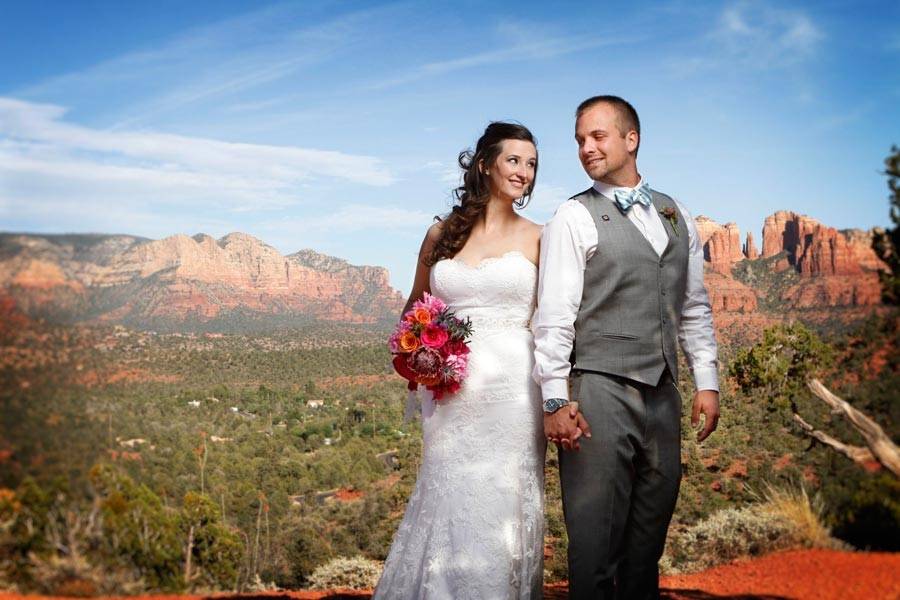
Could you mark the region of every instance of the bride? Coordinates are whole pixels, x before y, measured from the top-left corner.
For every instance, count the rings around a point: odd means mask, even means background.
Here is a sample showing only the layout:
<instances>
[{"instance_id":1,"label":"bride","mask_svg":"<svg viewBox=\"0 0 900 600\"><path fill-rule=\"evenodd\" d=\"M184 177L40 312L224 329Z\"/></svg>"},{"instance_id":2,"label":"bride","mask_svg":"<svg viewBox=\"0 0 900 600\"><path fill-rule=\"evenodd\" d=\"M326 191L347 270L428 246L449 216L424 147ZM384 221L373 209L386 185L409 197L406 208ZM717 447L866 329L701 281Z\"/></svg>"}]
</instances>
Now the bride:
<instances>
[{"instance_id":1,"label":"bride","mask_svg":"<svg viewBox=\"0 0 900 600\"><path fill-rule=\"evenodd\" d=\"M540 226L518 215L514 209L524 207L533 189L538 162L534 138L528 129L518 124L496 122L489 124L474 150L461 153L458 161L464 172L463 184L454 192L458 202L449 214L430 228L421 246L413 288L403 313L426 291L444 300L459 317L472 320L468 376L459 392L434 403L429 392L423 396L423 458L416 483L374 594L374 599L534 599L542 596L543 556L543 471L545 447L540 391L532 379L533 341L529 323L535 307Z\"/></svg>"}]
</instances>

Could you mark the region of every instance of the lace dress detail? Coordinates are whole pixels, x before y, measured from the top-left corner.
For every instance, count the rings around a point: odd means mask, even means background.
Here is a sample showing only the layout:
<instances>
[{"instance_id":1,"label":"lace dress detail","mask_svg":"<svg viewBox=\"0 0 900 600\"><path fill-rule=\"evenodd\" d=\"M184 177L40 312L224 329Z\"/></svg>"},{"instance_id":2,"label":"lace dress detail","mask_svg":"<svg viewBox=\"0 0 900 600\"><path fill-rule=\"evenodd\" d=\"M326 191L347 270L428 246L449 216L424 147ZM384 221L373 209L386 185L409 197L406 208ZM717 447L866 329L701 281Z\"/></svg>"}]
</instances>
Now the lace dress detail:
<instances>
[{"instance_id":1,"label":"lace dress detail","mask_svg":"<svg viewBox=\"0 0 900 600\"><path fill-rule=\"evenodd\" d=\"M539 389L532 379L533 339L528 326L535 306L537 269L522 253L513 252L485 260L473 267L459 260L440 260L431 270L431 292L444 300L459 317L471 317L473 324L468 376L459 392L435 404L427 391L423 399L423 457L417 480L373 598L378 599L532 600L541 598L543 567L543 471L545 447Z\"/></svg>"}]
</instances>

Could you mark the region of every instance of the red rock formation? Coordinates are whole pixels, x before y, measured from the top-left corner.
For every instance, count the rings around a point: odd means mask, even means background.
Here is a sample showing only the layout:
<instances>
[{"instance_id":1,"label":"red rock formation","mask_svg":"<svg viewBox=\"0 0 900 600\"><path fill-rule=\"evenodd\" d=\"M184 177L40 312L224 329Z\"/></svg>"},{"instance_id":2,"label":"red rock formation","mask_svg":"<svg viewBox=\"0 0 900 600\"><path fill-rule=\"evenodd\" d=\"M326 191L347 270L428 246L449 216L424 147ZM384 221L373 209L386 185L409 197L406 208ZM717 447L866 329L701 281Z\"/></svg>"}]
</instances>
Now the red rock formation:
<instances>
[{"instance_id":1,"label":"red rock formation","mask_svg":"<svg viewBox=\"0 0 900 600\"><path fill-rule=\"evenodd\" d=\"M739 227L733 223L729 223L723 226L704 216L698 216L696 222L699 236L704 249L704 255L712 270L725 275L729 275L733 264L745 258L741 248Z\"/></svg>"},{"instance_id":2,"label":"red rock formation","mask_svg":"<svg viewBox=\"0 0 900 600\"><path fill-rule=\"evenodd\" d=\"M743 250L744 255L747 259L752 260L756 260L759 256L759 252L755 245L753 236L752 232L748 232L746 237L746 241Z\"/></svg>"},{"instance_id":3,"label":"red rock formation","mask_svg":"<svg viewBox=\"0 0 900 600\"><path fill-rule=\"evenodd\" d=\"M695 218L695 222L700 239L701 246L705 246L712 234L722 228L721 226L713 220L703 215L700 215Z\"/></svg>"},{"instance_id":4,"label":"red rock formation","mask_svg":"<svg viewBox=\"0 0 900 600\"><path fill-rule=\"evenodd\" d=\"M766 218L763 229L763 248L762 257L767 258L783 251L787 253L791 265L796 265L798 257L802 256L816 228L821 225L817 220L789 211L779 211Z\"/></svg>"},{"instance_id":5,"label":"red rock formation","mask_svg":"<svg viewBox=\"0 0 900 600\"><path fill-rule=\"evenodd\" d=\"M863 269L876 270L883 270L887 268L886 264L878 257L872 247L873 236L872 231L865 231L857 229L848 229L841 232L847 239L854 261L860 265Z\"/></svg>"},{"instance_id":6,"label":"red rock formation","mask_svg":"<svg viewBox=\"0 0 900 600\"><path fill-rule=\"evenodd\" d=\"M853 275L842 275L822 276L805 278L800 282L788 288L782 296L790 307L802 309L871 306L875 306L881 304L881 286L876 273L869 271Z\"/></svg>"},{"instance_id":7,"label":"red rock formation","mask_svg":"<svg viewBox=\"0 0 900 600\"><path fill-rule=\"evenodd\" d=\"M806 277L811 277L823 275L855 275L861 273L862 269L855 260L851 249L845 237L834 228L818 225L804 245L804 250L797 261L797 266L801 276Z\"/></svg>"},{"instance_id":8,"label":"red rock formation","mask_svg":"<svg viewBox=\"0 0 900 600\"><path fill-rule=\"evenodd\" d=\"M751 288L729 276L715 271L709 271L705 274L704 281L708 291L713 313L750 313L757 310L757 297L755 291Z\"/></svg>"},{"instance_id":9,"label":"red rock formation","mask_svg":"<svg viewBox=\"0 0 900 600\"><path fill-rule=\"evenodd\" d=\"M387 270L379 267L360 267L309 251L287 256L247 234L233 233L218 240L202 234L195 236L176 235L161 240L119 239L113 243L108 238L92 239L85 235L73 240L63 236L3 236L0 241L7 259L0 261L0 285L15 291L18 304L27 311L42 304L57 304L57 313L80 321L88 306L104 308L94 319L104 322L122 322L155 328L178 323L201 323L235 314L240 319L276 318L285 323L299 318L351 322L372 322L394 318L404 304L402 295L390 287Z\"/></svg>"}]
</instances>

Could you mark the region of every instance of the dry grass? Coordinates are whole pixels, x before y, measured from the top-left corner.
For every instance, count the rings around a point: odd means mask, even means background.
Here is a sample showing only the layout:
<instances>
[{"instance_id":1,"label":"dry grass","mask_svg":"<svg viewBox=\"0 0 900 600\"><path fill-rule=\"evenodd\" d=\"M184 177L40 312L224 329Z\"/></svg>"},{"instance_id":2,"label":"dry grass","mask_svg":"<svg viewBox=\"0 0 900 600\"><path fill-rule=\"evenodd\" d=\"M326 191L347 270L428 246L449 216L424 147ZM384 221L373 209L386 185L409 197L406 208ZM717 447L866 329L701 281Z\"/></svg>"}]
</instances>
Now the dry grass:
<instances>
[{"instance_id":1,"label":"dry grass","mask_svg":"<svg viewBox=\"0 0 900 600\"><path fill-rule=\"evenodd\" d=\"M825 507L823 500L819 495L810 498L803 484L796 486L792 485L778 488L767 482L761 495L754 494L760 502L758 509L763 513L778 517L789 523L794 530L795 537L806 546L816 548L835 548L835 541L832 537L830 529L824 525L823 518Z\"/></svg>"},{"instance_id":2,"label":"dry grass","mask_svg":"<svg viewBox=\"0 0 900 600\"><path fill-rule=\"evenodd\" d=\"M780 488L767 484L763 493L751 492L757 502L739 509L733 508L723 509L703 520L680 531L671 531L660 566L664 573L686 573L700 571L737 558L759 556L775 551L793 548L851 549L848 545L831 537L830 530L823 524L824 504L819 496L810 498L803 485Z\"/></svg>"}]
</instances>

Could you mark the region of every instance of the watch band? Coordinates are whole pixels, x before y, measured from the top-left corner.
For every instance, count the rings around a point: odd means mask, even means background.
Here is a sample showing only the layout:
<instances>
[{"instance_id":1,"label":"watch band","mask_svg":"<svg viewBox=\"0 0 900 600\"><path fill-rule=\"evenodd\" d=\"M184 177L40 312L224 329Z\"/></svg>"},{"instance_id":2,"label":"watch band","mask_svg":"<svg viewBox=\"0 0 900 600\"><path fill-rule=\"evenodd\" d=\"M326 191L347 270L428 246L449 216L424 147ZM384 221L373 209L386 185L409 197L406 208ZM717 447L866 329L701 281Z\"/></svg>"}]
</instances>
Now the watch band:
<instances>
[{"instance_id":1,"label":"watch band","mask_svg":"<svg viewBox=\"0 0 900 600\"><path fill-rule=\"evenodd\" d=\"M548 414L552 414L561 408L569 403L569 400L564 398L550 398L543 401L543 411Z\"/></svg>"}]
</instances>

